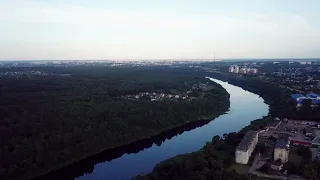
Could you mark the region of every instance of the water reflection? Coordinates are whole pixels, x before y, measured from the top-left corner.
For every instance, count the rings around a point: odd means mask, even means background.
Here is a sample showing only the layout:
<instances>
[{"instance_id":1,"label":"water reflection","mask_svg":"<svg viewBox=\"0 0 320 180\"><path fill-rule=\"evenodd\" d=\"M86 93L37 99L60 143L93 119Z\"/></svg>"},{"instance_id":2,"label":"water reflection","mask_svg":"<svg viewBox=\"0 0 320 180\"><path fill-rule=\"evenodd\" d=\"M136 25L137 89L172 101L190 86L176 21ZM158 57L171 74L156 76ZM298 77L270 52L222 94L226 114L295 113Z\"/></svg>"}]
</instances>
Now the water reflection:
<instances>
[{"instance_id":1,"label":"water reflection","mask_svg":"<svg viewBox=\"0 0 320 180\"><path fill-rule=\"evenodd\" d=\"M205 121L199 122L164 133L159 136L155 137L126 146L105 152L52 173L37 179L57 179L63 177L63 179L92 180L127 180L136 175L150 172L156 164L164 160L179 154L195 151L199 149L215 135L222 135L226 133L237 131L247 125L253 120L259 118L268 114L268 107L259 96L232 85L225 82L210 78L213 81L217 82L229 92L230 96L230 109L228 113L220 116L213 121ZM195 129L195 127L200 127Z\"/></svg>"}]
</instances>

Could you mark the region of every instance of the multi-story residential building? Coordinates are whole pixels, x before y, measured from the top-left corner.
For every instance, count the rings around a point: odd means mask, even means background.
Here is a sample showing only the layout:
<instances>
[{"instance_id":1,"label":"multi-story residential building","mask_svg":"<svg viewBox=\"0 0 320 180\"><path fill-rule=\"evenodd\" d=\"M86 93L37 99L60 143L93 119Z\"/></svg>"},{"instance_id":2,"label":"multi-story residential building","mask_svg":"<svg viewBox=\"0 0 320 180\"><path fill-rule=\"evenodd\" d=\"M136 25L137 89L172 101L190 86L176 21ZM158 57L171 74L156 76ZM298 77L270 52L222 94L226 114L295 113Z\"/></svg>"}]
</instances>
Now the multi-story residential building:
<instances>
[{"instance_id":1,"label":"multi-story residential building","mask_svg":"<svg viewBox=\"0 0 320 180\"><path fill-rule=\"evenodd\" d=\"M237 146L235 154L236 158L235 157L235 162L241 164L247 164L250 157L255 147L258 142L258 131L252 131L252 130L248 132L247 133L241 141L239 145Z\"/></svg>"},{"instance_id":2,"label":"multi-story residential building","mask_svg":"<svg viewBox=\"0 0 320 180\"><path fill-rule=\"evenodd\" d=\"M251 68L251 73L253 74L257 74L258 73L258 69L257 68L253 68L252 70Z\"/></svg>"},{"instance_id":3,"label":"multi-story residential building","mask_svg":"<svg viewBox=\"0 0 320 180\"><path fill-rule=\"evenodd\" d=\"M241 68L239 71L240 74L246 74L247 73L247 69L245 68Z\"/></svg>"},{"instance_id":4,"label":"multi-story residential building","mask_svg":"<svg viewBox=\"0 0 320 180\"><path fill-rule=\"evenodd\" d=\"M229 68L229 72L233 73L234 69L235 69L234 66L232 66Z\"/></svg>"},{"instance_id":5,"label":"multi-story residential building","mask_svg":"<svg viewBox=\"0 0 320 180\"><path fill-rule=\"evenodd\" d=\"M240 68L239 66L235 65L234 66L230 66L229 68L229 72L233 73L248 74L255 74L259 71L258 70L257 68L244 67Z\"/></svg>"},{"instance_id":6,"label":"multi-story residential building","mask_svg":"<svg viewBox=\"0 0 320 180\"><path fill-rule=\"evenodd\" d=\"M284 163L288 161L289 153L290 141L290 137L287 135L283 135L285 134L278 136L277 141L275 145L274 152L274 159L276 162L279 158L283 164Z\"/></svg>"},{"instance_id":7,"label":"multi-story residential building","mask_svg":"<svg viewBox=\"0 0 320 180\"><path fill-rule=\"evenodd\" d=\"M234 72L235 73L239 73L240 68L238 67L240 66L235 66L234 69L233 73Z\"/></svg>"}]
</instances>

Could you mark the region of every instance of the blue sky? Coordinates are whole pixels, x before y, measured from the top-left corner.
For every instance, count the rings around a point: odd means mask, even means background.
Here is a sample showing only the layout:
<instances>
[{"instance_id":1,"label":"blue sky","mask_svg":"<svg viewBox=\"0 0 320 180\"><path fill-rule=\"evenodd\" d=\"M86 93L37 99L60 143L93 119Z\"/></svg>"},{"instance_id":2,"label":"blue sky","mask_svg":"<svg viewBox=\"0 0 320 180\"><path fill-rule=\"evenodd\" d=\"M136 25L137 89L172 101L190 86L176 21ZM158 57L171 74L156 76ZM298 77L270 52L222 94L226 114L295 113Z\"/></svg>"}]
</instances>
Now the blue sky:
<instances>
[{"instance_id":1,"label":"blue sky","mask_svg":"<svg viewBox=\"0 0 320 180\"><path fill-rule=\"evenodd\" d=\"M215 51L217 58L320 58L320 1L315 0L214 0L89 0L0 0L0 60L29 59L212 59Z\"/></svg>"}]
</instances>

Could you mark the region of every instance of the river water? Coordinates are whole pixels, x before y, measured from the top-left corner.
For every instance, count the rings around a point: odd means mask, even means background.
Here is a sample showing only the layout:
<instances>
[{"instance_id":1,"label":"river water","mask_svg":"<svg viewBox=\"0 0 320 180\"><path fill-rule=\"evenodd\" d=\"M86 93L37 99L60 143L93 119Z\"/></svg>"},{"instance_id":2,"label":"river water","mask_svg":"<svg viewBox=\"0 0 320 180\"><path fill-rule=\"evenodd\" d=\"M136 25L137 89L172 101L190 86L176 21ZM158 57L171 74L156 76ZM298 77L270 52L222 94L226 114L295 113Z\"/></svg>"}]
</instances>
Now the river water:
<instances>
[{"instance_id":1,"label":"river water","mask_svg":"<svg viewBox=\"0 0 320 180\"><path fill-rule=\"evenodd\" d=\"M152 171L153 167L160 162L176 155L196 151L203 147L207 141L211 141L213 136L238 131L249 124L253 120L260 118L268 114L269 108L262 98L257 95L250 92L246 91L241 88L222 81L210 78L213 81L221 85L230 95L230 107L228 112L222 115L205 125L188 131L183 130L177 133L165 135L155 139L151 138L135 144L126 146L113 150L104 152L99 155L93 156L64 168L41 177L36 178L36 180L48 179L89 180L128 180L139 174L144 174Z\"/></svg>"},{"instance_id":2,"label":"river water","mask_svg":"<svg viewBox=\"0 0 320 180\"><path fill-rule=\"evenodd\" d=\"M260 118L268 114L269 108L267 104L265 104L263 99L257 95L250 92L246 91L241 88L222 81L210 78L214 82L218 83L230 93L230 108L228 112L220 116L208 124L203 126L181 134L163 142L160 146L155 144L151 147L143 150L135 154L125 154L122 156L109 162L100 163L95 165L92 173L83 175L74 179L79 180L127 180L139 174L144 174L152 171L153 167L160 162L176 155L196 151L205 145L205 142L210 141L213 136L231 132L238 131L250 123L250 121Z\"/></svg>"}]
</instances>

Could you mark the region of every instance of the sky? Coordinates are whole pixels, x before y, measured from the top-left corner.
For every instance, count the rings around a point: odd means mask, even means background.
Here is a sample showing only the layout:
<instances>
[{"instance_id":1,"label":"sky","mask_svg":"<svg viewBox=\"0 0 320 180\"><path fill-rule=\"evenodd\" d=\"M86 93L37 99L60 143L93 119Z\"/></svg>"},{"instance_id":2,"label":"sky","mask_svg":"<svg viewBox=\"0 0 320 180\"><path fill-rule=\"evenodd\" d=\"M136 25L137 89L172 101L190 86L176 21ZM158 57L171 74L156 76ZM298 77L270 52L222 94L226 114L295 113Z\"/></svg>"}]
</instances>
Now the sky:
<instances>
[{"instance_id":1,"label":"sky","mask_svg":"<svg viewBox=\"0 0 320 180\"><path fill-rule=\"evenodd\" d=\"M101 59L125 60L130 59L213 59L215 53L217 59L242 58L320 58L320 0L314 0L0 0L0 60L55 60L60 59L64 60Z\"/></svg>"}]
</instances>

